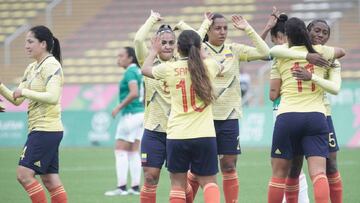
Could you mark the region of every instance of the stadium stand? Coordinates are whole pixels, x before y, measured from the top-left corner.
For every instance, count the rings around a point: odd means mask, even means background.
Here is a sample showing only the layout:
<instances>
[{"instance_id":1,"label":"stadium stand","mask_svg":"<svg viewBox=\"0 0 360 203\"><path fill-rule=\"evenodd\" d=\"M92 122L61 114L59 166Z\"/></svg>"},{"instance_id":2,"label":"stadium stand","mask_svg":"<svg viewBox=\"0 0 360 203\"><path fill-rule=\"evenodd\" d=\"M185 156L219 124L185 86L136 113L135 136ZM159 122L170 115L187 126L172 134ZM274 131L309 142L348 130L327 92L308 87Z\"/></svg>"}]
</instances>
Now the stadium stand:
<instances>
[{"instance_id":1,"label":"stadium stand","mask_svg":"<svg viewBox=\"0 0 360 203\"><path fill-rule=\"evenodd\" d=\"M38 12L44 9L48 5L48 1L44 0L24 1L5 1L0 1L0 43L3 43L6 37L13 33L19 27L36 16Z\"/></svg>"},{"instance_id":2,"label":"stadium stand","mask_svg":"<svg viewBox=\"0 0 360 203\"><path fill-rule=\"evenodd\" d=\"M298 0L294 1L284 0L275 1L269 0L185 0L181 1L171 0L148 1L144 0L135 1L131 0L108 0L98 1L72 0L73 16L65 16L65 2L61 3L55 10L53 28L55 33L60 36L62 44L64 63L64 71L67 83L115 83L119 81L122 70L116 66L116 55L119 48L131 44L136 31L149 15L149 8L159 11L164 17L164 23L174 25L181 19L197 29L200 25L205 11L222 12L229 20L232 13L242 14L260 34L263 28L273 5L277 6L279 10L285 11L291 16L299 17L307 21L315 17L326 18L332 24L332 36L329 44L346 48L348 54L343 61L344 77L360 76L353 73L360 64L356 59L360 54L359 39L359 18L357 8L357 1L346 0L341 2L333 0ZM23 39L21 35L12 46L12 61L11 65L5 66L6 71L2 73L5 82L16 82L28 61L23 60ZM251 43L241 32L236 30L229 24L229 40L249 44ZM254 78L259 76L259 67L265 64L261 62L247 63L244 67ZM44 23L44 6L36 18L32 17L31 24L37 24ZM10 29L2 24L16 25L17 17L7 21L1 21L0 31ZM7 8L0 3L1 10ZM1 47L0 52L3 57L3 48ZM33 1L43 3L48 1ZM153 32L158 28L154 27Z\"/></svg>"},{"instance_id":3,"label":"stadium stand","mask_svg":"<svg viewBox=\"0 0 360 203\"><path fill-rule=\"evenodd\" d=\"M66 40L65 39L70 37L78 32L78 29L85 25L100 11L112 0L93 1L89 2L85 0L72 0L71 3L71 14L67 16L67 1L62 1L54 10L52 15L53 21L52 31L56 34L54 35L59 38L62 46ZM25 32L12 42L10 49L11 51L11 64L4 64L4 47L2 43L0 43L0 56L1 80L5 83L18 83L20 77L21 77L26 66L31 61L25 56L24 49L24 44ZM46 24L45 8L38 10L37 15L32 18L25 21L32 26L42 24ZM4 1L0 1L0 5L4 3L13 2L38 2L41 0L6 0ZM47 2L48 5L51 1L42 0L41 2ZM62 49L64 53L67 50Z\"/></svg>"}]
</instances>

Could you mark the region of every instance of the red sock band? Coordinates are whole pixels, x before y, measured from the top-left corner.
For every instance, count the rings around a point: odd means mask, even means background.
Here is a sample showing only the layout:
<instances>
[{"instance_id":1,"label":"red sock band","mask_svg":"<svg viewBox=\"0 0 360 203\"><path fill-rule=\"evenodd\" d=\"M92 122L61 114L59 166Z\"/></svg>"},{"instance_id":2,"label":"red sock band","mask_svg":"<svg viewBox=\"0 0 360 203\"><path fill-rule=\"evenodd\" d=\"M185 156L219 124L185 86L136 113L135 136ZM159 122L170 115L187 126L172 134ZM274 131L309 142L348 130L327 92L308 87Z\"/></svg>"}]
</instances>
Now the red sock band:
<instances>
[{"instance_id":1,"label":"red sock band","mask_svg":"<svg viewBox=\"0 0 360 203\"><path fill-rule=\"evenodd\" d=\"M34 182L26 186L25 185L25 189L29 196L32 201L32 203L47 203L46 195L44 190L42 186L38 181L34 181Z\"/></svg>"},{"instance_id":2,"label":"red sock band","mask_svg":"<svg viewBox=\"0 0 360 203\"><path fill-rule=\"evenodd\" d=\"M269 182L268 189L268 203L281 203L283 199L284 195L285 185L285 178L275 178L273 176Z\"/></svg>"},{"instance_id":3,"label":"red sock band","mask_svg":"<svg viewBox=\"0 0 360 203\"><path fill-rule=\"evenodd\" d=\"M342 180L339 172L338 171L332 174L327 174L328 182L329 182L330 198L332 203L342 203L342 195L343 191Z\"/></svg>"},{"instance_id":4,"label":"red sock band","mask_svg":"<svg viewBox=\"0 0 360 203\"><path fill-rule=\"evenodd\" d=\"M234 172L227 173L223 173L223 188L225 200L226 203L230 203L237 202L238 200L239 188L239 184L238 177L236 171L232 171Z\"/></svg>"},{"instance_id":5,"label":"red sock band","mask_svg":"<svg viewBox=\"0 0 360 203\"><path fill-rule=\"evenodd\" d=\"M313 185L314 193L314 198L316 203L328 203L329 201L329 187L327 178L325 174L323 173L321 173L317 175L311 177Z\"/></svg>"}]
</instances>

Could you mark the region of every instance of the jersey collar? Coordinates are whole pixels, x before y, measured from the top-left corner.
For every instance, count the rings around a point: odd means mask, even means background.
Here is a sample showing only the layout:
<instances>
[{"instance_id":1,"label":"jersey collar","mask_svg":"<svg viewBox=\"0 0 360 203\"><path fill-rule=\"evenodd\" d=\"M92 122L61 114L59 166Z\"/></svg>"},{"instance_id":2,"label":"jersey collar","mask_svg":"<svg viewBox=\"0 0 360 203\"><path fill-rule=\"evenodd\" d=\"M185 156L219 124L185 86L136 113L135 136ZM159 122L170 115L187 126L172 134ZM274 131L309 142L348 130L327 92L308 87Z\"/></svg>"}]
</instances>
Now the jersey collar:
<instances>
[{"instance_id":1,"label":"jersey collar","mask_svg":"<svg viewBox=\"0 0 360 203\"><path fill-rule=\"evenodd\" d=\"M222 52L224 48L225 45L223 44L220 46L214 46L209 44L211 43L205 42L206 46L210 48L214 53L218 54ZM218 52L217 50L218 48Z\"/></svg>"}]
</instances>

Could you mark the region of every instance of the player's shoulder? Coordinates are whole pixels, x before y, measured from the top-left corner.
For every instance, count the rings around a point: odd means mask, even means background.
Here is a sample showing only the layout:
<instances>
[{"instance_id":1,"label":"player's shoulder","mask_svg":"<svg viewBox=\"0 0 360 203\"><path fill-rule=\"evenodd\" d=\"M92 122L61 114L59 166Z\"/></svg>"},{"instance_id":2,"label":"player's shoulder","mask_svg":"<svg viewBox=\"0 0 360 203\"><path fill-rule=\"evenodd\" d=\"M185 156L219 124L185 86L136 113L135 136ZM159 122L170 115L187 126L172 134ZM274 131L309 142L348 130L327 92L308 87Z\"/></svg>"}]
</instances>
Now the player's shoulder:
<instances>
[{"instance_id":1,"label":"player's shoulder","mask_svg":"<svg viewBox=\"0 0 360 203\"><path fill-rule=\"evenodd\" d=\"M61 64L60 63L55 57L50 57L46 59L45 59L41 65L42 67L43 65L43 69L56 69L61 68Z\"/></svg>"},{"instance_id":2,"label":"player's shoulder","mask_svg":"<svg viewBox=\"0 0 360 203\"><path fill-rule=\"evenodd\" d=\"M322 45L318 44L320 45L315 45L313 46L316 51L322 54L326 57L331 58L333 58L335 52L335 48L331 46Z\"/></svg>"}]
</instances>

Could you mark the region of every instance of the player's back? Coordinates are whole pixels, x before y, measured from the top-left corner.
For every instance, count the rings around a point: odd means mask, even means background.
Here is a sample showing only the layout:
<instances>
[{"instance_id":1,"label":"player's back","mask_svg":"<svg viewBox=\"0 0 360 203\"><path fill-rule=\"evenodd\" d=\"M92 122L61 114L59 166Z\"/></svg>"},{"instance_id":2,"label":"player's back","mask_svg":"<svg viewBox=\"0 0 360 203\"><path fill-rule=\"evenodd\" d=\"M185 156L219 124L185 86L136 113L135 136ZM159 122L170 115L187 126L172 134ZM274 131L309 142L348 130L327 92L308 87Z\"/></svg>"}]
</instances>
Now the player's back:
<instances>
[{"instance_id":1,"label":"player's back","mask_svg":"<svg viewBox=\"0 0 360 203\"><path fill-rule=\"evenodd\" d=\"M302 67L316 75L320 77L324 78L326 70L325 68L319 67L309 63L305 60L281 59L276 59L276 65L281 76L282 83L281 90L281 97L282 99L279 108L278 114L289 112L318 112L325 113L325 110L323 98L324 90L311 81L295 80L297 79L291 75L293 71ZM334 49L332 48L319 45L314 46L315 50L324 56L328 60L332 59L334 55ZM290 49L307 52L306 46L294 46Z\"/></svg>"},{"instance_id":2,"label":"player's back","mask_svg":"<svg viewBox=\"0 0 360 203\"><path fill-rule=\"evenodd\" d=\"M168 83L171 97L171 111L168 124L168 129L167 133L169 139L187 139L203 137L215 137L211 104L207 106L196 94L191 79L190 71L189 71L186 58L175 62L167 63L167 72L165 80ZM216 63L212 60L205 60L204 62L208 68L209 78L212 79L215 74L215 70L217 67Z\"/></svg>"}]
</instances>

